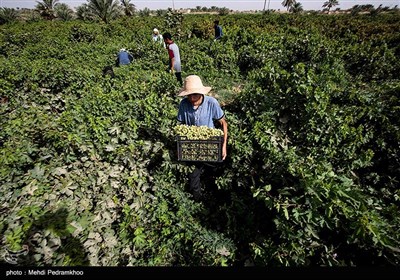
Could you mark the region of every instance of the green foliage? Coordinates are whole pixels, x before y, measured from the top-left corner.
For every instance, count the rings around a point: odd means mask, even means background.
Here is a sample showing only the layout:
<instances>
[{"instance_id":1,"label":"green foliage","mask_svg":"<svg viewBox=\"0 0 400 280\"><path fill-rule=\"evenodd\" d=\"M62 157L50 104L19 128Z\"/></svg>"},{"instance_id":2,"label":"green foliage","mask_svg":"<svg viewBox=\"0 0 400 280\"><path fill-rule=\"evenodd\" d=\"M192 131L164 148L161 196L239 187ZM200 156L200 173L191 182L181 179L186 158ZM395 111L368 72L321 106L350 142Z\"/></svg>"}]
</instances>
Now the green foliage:
<instances>
[{"instance_id":1,"label":"green foliage","mask_svg":"<svg viewBox=\"0 0 400 280\"><path fill-rule=\"evenodd\" d=\"M78 26L73 26L71 30L71 33L70 40L76 42L87 42L89 43L95 40L95 35L90 31L85 29Z\"/></svg>"},{"instance_id":2,"label":"green foliage","mask_svg":"<svg viewBox=\"0 0 400 280\"><path fill-rule=\"evenodd\" d=\"M181 35L181 28L183 20L183 16L182 13L175 11L173 11L170 7L164 17L165 25L166 27L172 35L178 37L178 39Z\"/></svg>"},{"instance_id":3,"label":"green foliage","mask_svg":"<svg viewBox=\"0 0 400 280\"><path fill-rule=\"evenodd\" d=\"M395 13L380 13L374 16L328 15L299 15L270 13L248 15L236 14L224 15L225 39L212 43L212 17L208 15L186 15L175 19L155 17L127 17L101 24L72 21L32 21L21 24L7 24L0 32L0 204L1 255L29 247L29 254L18 259L18 264L33 266L203 266L255 265L260 266L324 266L399 265L400 232L399 205L399 89L399 15ZM174 128L179 101L176 95L180 87L174 76L166 72L169 57L163 46L152 43L150 35L154 26L179 35L176 39L181 51L183 75L198 74L221 102L229 127L227 160L209 167L203 181L204 197L203 202L195 202L187 189L187 175L195 166L177 162ZM115 65L115 55L122 46L129 49L136 57L130 65L113 68L115 78L101 75L103 67Z\"/></svg>"}]
</instances>

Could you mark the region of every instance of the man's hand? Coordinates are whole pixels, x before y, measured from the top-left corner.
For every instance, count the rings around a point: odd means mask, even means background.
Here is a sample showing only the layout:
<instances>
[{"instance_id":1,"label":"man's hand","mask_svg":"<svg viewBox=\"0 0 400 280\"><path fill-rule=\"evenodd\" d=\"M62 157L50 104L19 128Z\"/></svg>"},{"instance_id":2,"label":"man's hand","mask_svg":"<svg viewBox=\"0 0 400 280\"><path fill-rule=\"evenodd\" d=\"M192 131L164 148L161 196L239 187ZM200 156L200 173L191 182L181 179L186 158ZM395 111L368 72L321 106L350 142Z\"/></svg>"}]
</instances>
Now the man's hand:
<instances>
[{"instance_id":1,"label":"man's hand","mask_svg":"<svg viewBox=\"0 0 400 280\"><path fill-rule=\"evenodd\" d=\"M225 144L223 144L222 151L222 160L226 160L225 159L227 155L227 148Z\"/></svg>"}]
</instances>

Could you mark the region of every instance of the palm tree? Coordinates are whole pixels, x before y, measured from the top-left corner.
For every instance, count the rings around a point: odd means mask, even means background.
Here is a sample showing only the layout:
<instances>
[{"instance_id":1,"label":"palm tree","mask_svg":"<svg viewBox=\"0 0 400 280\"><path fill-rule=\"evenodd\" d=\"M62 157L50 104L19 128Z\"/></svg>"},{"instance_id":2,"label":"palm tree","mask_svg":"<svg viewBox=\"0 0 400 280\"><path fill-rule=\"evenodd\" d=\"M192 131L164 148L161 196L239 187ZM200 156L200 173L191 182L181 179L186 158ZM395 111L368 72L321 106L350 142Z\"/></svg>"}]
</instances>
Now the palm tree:
<instances>
[{"instance_id":1,"label":"palm tree","mask_svg":"<svg viewBox=\"0 0 400 280\"><path fill-rule=\"evenodd\" d=\"M265 13L266 2L267 0L265 0L264 3L263 13L264 11ZM270 0L268 0L268 10L269 10L270 2Z\"/></svg>"},{"instance_id":2,"label":"palm tree","mask_svg":"<svg viewBox=\"0 0 400 280\"><path fill-rule=\"evenodd\" d=\"M296 0L284 0L282 3L283 6L287 8L287 12L288 11L296 4Z\"/></svg>"},{"instance_id":3,"label":"palm tree","mask_svg":"<svg viewBox=\"0 0 400 280\"><path fill-rule=\"evenodd\" d=\"M301 3L300 2L296 2L290 9L289 11L293 13L299 13L303 11L303 8Z\"/></svg>"},{"instance_id":4,"label":"palm tree","mask_svg":"<svg viewBox=\"0 0 400 280\"><path fill-rule=\"evenodd\" d=\"M327 8L328 12L328 14L330 13L330 9L335 6L339 5L339 4L338 0L329 0L325 2L324 3L322 7L325 8Z\"/></svg>"},{"instance_id":5,"label":"palm tree","mask_svg":"<svg viewBox=\"0 0 400 280\"><path fill-rule=\"evenodd\" d=\"M92 20L94 19L94 15L93 14L89 8L87 4L82 4L76 8L76 15L78 19L83 20Z\"/></svg>"},{"instance_id":6,"label":"palm tree","mask_svg":"<svg viewBox=\"0 0 400 280\"><path fill-rule=\"evenodd\" d=\"M36 2L38 3L35 7L35 8L43 18L51 20L55 18L55 16L56 18L54 9L58 4L59 6L59 0L44 0L41 2Z\"/></svg>"},{"instance_id":7,"label":"palm tree","mask_svg":"<svg viewBox=\"0 0 400 280\"><path fill-rule=\"evenodd\" d=\"M0 8L0 24L3 24L13 22L17 20L19 15L19 14L16 10L12 8L8 8L4 7L5 8Z\"/></svg>"},{"instance_id":8,"label":"palm tree","mask_svg":"<svg viewBox=\"0 0 400 280\"><path fill-rule=\"evenodd\" d=\"M113 19L117 17L122 14L122 9L117 0L88 0L88 7L91 12L91 13L102 20L103 22L107 23L112 19Z\"/></svg>"},{"instance_id":9,"label":"palm tree","mask_svg":"<svg viewBox=\"0 0 400 280\"><path fill-rule=\"evenodd\" d=\"M57 5L54 10L57 17L58 18L62 20L67 21L73 19L74 12L73 11L67 4L63 3Z\"/></svg>"},{"instance_id":10,"label":"palm tree","mask_svg":"<svg viewBox=\"0 0 400 280\"><path fill-rule=\"evenodd\" d=\"M122 7L123 5L124 11L126 16L133 16L136 10L136 8L134 4L129 2L131 1L129 0L120 0L121 2Z\"/></svg>"}]
</instances>

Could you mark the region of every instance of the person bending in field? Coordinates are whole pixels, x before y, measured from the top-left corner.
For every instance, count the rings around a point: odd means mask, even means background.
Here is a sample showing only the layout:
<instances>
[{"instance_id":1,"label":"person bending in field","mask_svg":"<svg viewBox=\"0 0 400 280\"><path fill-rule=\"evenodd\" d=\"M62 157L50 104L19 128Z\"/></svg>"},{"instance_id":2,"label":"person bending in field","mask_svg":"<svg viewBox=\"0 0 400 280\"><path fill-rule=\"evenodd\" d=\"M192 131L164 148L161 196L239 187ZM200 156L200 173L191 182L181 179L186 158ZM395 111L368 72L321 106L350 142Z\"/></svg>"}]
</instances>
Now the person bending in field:
<instances>
[{"instance_id":1,"label":"person bending in field","mask_svg":"<svg viewBox=\"0 0 400 280\"><path fill-rule=\"evenodd\" d=\"M186 97L181 100L178 111L177 120L182 124L200 126L206 126L211 128L215 128L214 121L220 124L224 134L222 148L222 160L224 160L227 156L228 125L223 111L218 101L214 97L206 95L210 92L211 88L204 86L200 77L196 75L189 75L184 81L184 85L177 96ZM204 170L204 164L197 163L194 170L189 176L190 186L190 190L195 200L200 200L202 195L201 184L200 177Z\"/></svg>"},{"instance_id":2,"label":"person bending in field","mask_svg":"<svg viewBox=\"0 0 400 280\"><path fill-rule=\"evenodd\" d=\"M124 48L122 48L117 55L116 62L116 66L118 67L122 65L126 65L130 64L133 60L133 56Z\"/></svg>"}]
</instances>

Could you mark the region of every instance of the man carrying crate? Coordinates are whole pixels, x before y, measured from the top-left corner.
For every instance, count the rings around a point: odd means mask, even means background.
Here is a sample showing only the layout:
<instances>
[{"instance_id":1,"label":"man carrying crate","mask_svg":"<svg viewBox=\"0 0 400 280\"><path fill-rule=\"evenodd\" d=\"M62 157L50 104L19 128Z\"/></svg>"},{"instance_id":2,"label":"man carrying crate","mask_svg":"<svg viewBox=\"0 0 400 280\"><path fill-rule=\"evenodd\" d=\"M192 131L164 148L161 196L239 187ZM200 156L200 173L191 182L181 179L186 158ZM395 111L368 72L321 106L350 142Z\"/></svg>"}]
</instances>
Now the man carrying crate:
<instances>
[{"instance_id":1,"label":"man carrying crate","mask_svg":"<svg viewBox=\"0 0 400 280\"><path fill-rule=\"evenodd\" d=\"M177 118L180 123L188 125L203 126L214 128L214 121L219 123L223 131L222 156L222 160L225 160L227 153L227 148L228 126L224 113L218 101L214 97L206 95L210 92L211 87L204 87L200 77L196 75L189 75L184 81L183 89L179 92L178 96L186 97L181 100ZM200 178L204 168L204 163L199 162L195 164L195 170L189 175L190 185L190 190L195 200L199 200L201 197L201 182Z\"/></svg>"}]
</instances>

